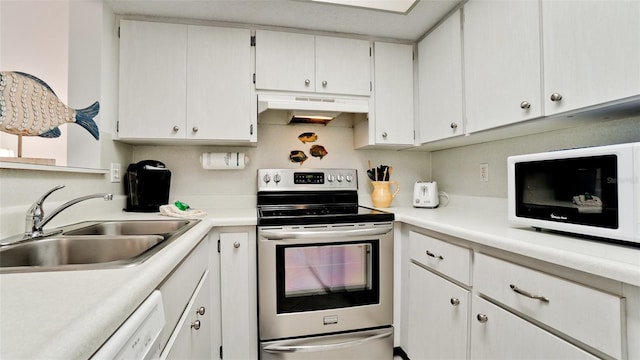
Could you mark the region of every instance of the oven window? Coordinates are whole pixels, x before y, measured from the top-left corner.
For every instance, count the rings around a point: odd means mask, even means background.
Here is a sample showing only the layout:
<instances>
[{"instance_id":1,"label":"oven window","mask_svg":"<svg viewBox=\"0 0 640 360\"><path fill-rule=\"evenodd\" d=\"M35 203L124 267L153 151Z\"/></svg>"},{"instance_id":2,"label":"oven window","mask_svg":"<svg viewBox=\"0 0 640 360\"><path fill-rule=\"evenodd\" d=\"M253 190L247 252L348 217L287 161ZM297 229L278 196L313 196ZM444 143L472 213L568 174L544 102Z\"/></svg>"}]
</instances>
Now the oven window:
<instances>
[{"instance_id":1,"label":"oven window","mask_svg":"<svg viewBox=\"0 0 640 360\"><path fill-rule=\"evenodd\" d=\"M278 313L286 313L347 307L361 305L373 304L379 302L379 267L378 240L372 240L347 243L343 242L339 243L303 245L276 245L277 282L277 303Z\"/></svg>"},{"instance_id":2,"label":"oven window","mask_svg":"<svg viewBox=\"0 0 640 360\"><path fill-rule=\"evenodd\" d=\"M613 155L520 163L515 166L516 184L516 211L518 216L569 223L610 228L618 228L617 156Z\"/></svg>"}]
</instances>

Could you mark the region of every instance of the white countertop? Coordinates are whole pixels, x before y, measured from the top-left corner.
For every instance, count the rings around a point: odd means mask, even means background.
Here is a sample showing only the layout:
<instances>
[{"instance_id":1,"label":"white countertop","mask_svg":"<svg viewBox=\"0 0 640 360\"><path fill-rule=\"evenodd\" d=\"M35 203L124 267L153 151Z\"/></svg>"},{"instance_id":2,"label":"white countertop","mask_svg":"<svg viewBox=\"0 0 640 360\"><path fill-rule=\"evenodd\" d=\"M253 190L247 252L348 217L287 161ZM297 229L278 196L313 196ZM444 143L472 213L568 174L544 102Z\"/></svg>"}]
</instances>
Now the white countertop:
<instances>
[{"instance_id":1,"label":"white countertop","mask_svg":"<svg viewBox=\"0 0 640 360\"><path fill-rule=\"evenodd\" d=\"M538 232L529 227L517 227L509 224L507 218L507 200L498 198L466 197L451 196L448 205L434 209L416 208L409 206L393 206L384 210L394 212L397 221L425 228L479 244L503 250L603 277L637 286L640 286L640 248L603 242L546 231Z\"/></svg>"},{"instance_id":2,"label":"white countertop","mask_svg":"<svg viewBox=\"0 0 640 360\"><path fill-rule=\"evenodd\" d=\"M42 272L0 275L0 359L30 359L37 358L88 359L182 259L193 249L213 226L255 226L257 221L255 207L247 206L246 208L226 209L205 209L209 215L196 226L141 265L126 268L101 270ZM545 232L540 233L531 229L511 227L506 221L506 199L463 197L452 196L448 205L433 209L417 209L410 206L393 206L385 210L395 212L397 221L443 233L479 244L504 250L630 284L640 287L640 249L603 243ZM140 214L119 212L103 219L168 219L158 214Z\"/></svg>"}]
</instances>

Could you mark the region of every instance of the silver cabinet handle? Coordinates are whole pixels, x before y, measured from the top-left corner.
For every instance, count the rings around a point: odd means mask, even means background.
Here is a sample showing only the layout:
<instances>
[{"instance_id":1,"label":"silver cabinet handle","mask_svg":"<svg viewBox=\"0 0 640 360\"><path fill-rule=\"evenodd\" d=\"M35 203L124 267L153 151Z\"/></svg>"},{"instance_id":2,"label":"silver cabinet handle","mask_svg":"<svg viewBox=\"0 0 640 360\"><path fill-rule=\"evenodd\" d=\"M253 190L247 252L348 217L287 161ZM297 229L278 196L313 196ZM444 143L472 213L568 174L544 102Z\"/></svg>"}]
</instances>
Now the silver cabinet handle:
<instances>
[{"instance_id":1,"label":"silver cabinet handle","mask_svg":"<svg viewBox=\"0 0 640 360\"><path fill-rule=\"evenodd\" d=\"M544 296L538 295L533 294L525 290L518 288L516 285L510 284L510 288L515 292L526 297L533 299L539 300L543 302L549 302L548 298Z\"/></svg>"},{"instance_id":2,"label":"silver cabinet handle","mask_svg":"<svg viewBox=\"0 0 640 360\"><path fill-rule=\"evenodd\" d=\"M319 345L278 345L276 344L265 346L263 351L271 353L282 353L305 352L315 352L346 348L357 346L367 342L388 337L392 335L391 331L382 333L359 339L336 343Z\"/></svg>"},{"instance_id":3,"label":"silver cabinet handle","mask_svg":"<svg viewBox=\"0 0 640 360\"><path fill-rule=\"evenodd\" d=\"M382 135L382 137L386 139L388 135L387 132L383 132Z\"/></svg>"},{"instance_id":4,"label":"silver cabinet handle","mask_svg":"<svg viewBox=\"0 0 640 360\"><path fill-rule=\"evenodd\" d=\"M430 257L437 258L437 259L444 260L443 256L439 255L437 255L433 253L428 250L426 250L426 255Z\"/></svg>"},{"instance_id":5,"label":"silver cabinet handle","mask_svg":"<svg viewBox=\"0 0 640 360\"><path fill-rule=\"evenodd\" d=\"M321 237L329 237L333 238L337 237L362 236L383 235L388 233L393 230L391 226L387 227L379 227L381 228L367 229L335 230L319 230L315 231L309 230L295 230L267 229L259 230L258 235L270 240L298 239L302 238Z\"/></svg>"},{"instance_id":6,"label":"silver cabinet handle","mask_svg":"<svg viewBox=\"0 0 640 360\"><path fill-rule=\"evenodd\" d=\"M238 248L242 245L237 241L233 243L234 248Z\"/></svg>"},{"instance_id":7,"label":"silver cabinet handle","mask_svg":"<svg viewBox=\"0 0 640 360\"><path fill-rule=\"evenodd\" d=\"M521 102L520 105L521 109L530 109L531 105L529 102L525 101Z\"/></svg>"},{"instance_id":8,"label":"silver cabinet handle","mask_svg":"<svg viewBox=\"0 0 640 360\"><path fill-rule=\"evenodd\" d=\"M202 306L200 307L196 310L196 312L199 316L200 315L204 315L206 310L204 306Z\"/></svg>"},{"instance_id":9,"label":"silver cabinet handle","mask_svg":"<svg viewBox=\"0 0 640 360\"><path fill-rule=\"evenodd\" d=\"M191 328L195 330L199 330L201 326L201 322L198 320L195 321L191 323Z\"/></svg>"},{"instance_id":10,"label":"silver cabinet handle","mask_svg":"<svg viewBox=\"0 0 640 360\"><path fill-rule=\"evenodd\" d=\"M328 82L325 80L322 81L322 86L325 87L327 86Z\"/></svg>"},{"instance_id":11,"label":"silver cabinet handle","mask_svg":"<svg viewBox=\"0 0 640 360\"><path fill-rule=\"evenodd\" d=\"M193 132L196 133L198 132L199 128L194 126L192 129Z\"/></svg>"},{"instance_id":12,"label":"silver cabinet handle","mask_svg":"<svg viewBox=\"0 0 640 360\"><path fill-rule=\"evenodd\" d=\"M486 323L488 320L488 316L485 314L478 314L476 318L481 323Z\"/></svg>"},{"instance_id":13,"label":"silver cabinet handle","mask_svg":"<svg viewBox=\"0 0 640 360\"><path fill-rule=\"evenodd\" d=\"M179 126L175 125L174 127L173 125L173 132L178 132L180 130Z\"/></svg>"},{"instance_id":14,"label":"silver cabinet handle","mask_svg":"<svg viewBox=\"0 0 640 360\"><path fill-rule=\"evenodd\" d=\"M454 297L450 299L450 301L451 305L456 306L458 306L460 304L460 300L457 298Z\"/></svg>"},{"instance_id":15,"label":"silver cabinet handle","mask_svg":"<svg viewBox=\"0 0 640 360\"><path fill-rule=\"evenodd\" d=\"M309 86L311 82L310 79L305 79L304 84L306 85L304 86Z\"/></svg>"},{"instance_id":16,"label":"silver cabinet handle","mask_svg":"<svg viewBox=\"0 0 640 360\"><path fill-rule=\"evenodd\" d=\"M554 93L550 95L550 100L554 102L558 102L562 100L562 95L558 93Z\"/></svg>"},{"instance_id":17,"label":"silver cabinet handle","mask_svg":"<svg viewBox=\"0 0 640 360\"><path fill-rule=\"evenodd\" d=\"M458 126L457 123L453 122L450 124L451 129L455 129L453 130L457 129Z\"/></svg>"}]
</instances>

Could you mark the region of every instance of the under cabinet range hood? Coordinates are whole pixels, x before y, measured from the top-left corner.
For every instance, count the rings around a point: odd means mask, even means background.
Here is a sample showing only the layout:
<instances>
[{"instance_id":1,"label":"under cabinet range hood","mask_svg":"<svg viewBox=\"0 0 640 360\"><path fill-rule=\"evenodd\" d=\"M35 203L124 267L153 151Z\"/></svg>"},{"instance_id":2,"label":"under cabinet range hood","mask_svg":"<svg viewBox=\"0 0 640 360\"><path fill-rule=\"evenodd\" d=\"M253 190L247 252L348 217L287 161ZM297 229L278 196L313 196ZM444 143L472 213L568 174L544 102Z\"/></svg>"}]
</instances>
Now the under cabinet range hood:
<instances>
[{"instance_id":1,"label":"under cabinet range hood","mask_svg":"<svg viewBox=\"0 0 640 360\"><path fill-rule=\"evenodd\" d=\"M326 124L342 113L369 113L369 98L347 97L339 97L325 96L313 94L280 94L258 93L258 114L270 110L283 110L288 111L289 123L299 123Z\"/></svg>"}]
</instances>

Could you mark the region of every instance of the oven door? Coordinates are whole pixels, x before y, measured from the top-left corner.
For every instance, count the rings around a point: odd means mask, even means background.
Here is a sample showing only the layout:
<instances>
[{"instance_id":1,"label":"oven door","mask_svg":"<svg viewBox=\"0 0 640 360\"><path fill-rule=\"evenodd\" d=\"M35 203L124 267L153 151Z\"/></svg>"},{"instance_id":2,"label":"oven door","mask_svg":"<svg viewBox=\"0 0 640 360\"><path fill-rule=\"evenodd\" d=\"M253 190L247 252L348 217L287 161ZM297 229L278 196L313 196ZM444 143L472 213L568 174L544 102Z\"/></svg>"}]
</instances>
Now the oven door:
<instances>
[{"instance_id":1,"label":"oven door","mask_svg":"<svg viewBox=\"0 0 640 360\"><path fill-rule=\"evenodd\" d=\"M269 340L346 331L392 325L393 223L372 223L278 227L259 227L258 232L258 267L260 340Z\"/></svg>"}]
</instances>

